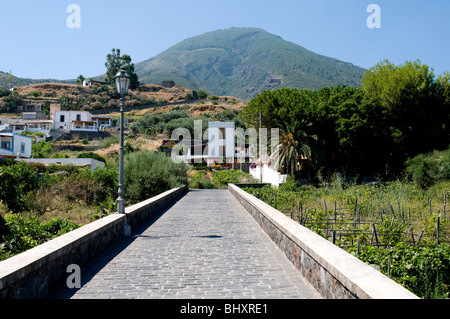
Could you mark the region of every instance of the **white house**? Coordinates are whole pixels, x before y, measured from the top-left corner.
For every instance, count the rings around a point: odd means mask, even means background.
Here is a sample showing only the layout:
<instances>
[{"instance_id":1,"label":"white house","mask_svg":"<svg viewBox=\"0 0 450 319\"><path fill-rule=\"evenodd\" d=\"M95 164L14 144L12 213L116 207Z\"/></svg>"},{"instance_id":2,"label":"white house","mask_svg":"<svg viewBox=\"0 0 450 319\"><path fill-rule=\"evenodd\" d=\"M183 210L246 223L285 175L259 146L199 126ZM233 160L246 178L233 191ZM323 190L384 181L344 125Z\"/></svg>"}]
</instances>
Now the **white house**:
<instances>
[{"instance_id":1,"label":"white house","mask_svg":"<svg viewBox=\"0 0 450 319\"><path fill-rule=\"evenodd\" d=\"M189 163L200 163L204 160L209 167L224 162L233 164L236 160L239 163L243 162L251 163L255 161L255 156L256 150L254 144L246 143L242 145L236 142L236 137L235 133L234 122L208 122L208 140L193 140L189 139L178 142L174 141L166 141L165 144L176 143L178 146L173 148L172 155L179 161L183 161ZM184 154L180 156L179 152Z\"/></svg>"},{"instance_id":2,"label":"white house","mask_svg":"<svg viewBox=\"0 0 450 319\"><path fill-rule=\"evenodd\" d=\"M20 135L13 133L0 133L0 157L8 157L13 158L17 157L30 158L32 154L32 138Z\"/></svg>"},{"instance_id":3,"label":"white house","mask_svg":"<svg viewBox=\"0 0 450 319\"><path fill-rule=\"evenodd\" d=\"M53 121L49 120L41 119L18 119L0 118L0 124L2 124L8 132L19 134L25 131L33 132L42 133L46 136L49 136L49 132L53 127Z\"/></svg>"},{"instance_id":4,"label":"white house","mask_svg":"<svg viewBox=\"0 0 450 319\"><path fill-rule=\"evenodd\" d=\"M109 116L104 115L100 116L92 116L92 121L96 121L99 128L102 127L106 128L107 127L112 127L113 125L113 120L112 116Z\"/></svg>"},{"instance_id":5,"label":"white house","mask_svg":"<svg viewBox=\"0 0 450 319\"><path fill-rule=\"evenodd\" d=\"M208 166L213 165L221 162L225 159L226 163L233 163L236 156L235 153L235 133L234 122L208 122L208 155L207 162Z\"/></svg>"},{"instance_id":6,"label":"white house","mask_svg":"<svg viewBox=\"0 0 450 319\"><path fill-rule=\"evenodd\" d=\"M59 130L66 131L98 131L98 123L92 119L90 112L84 111L73 111L61 110L59 111L55 111L53 116L54 118L54 128Z\"/></svg>"},{"instance_id":7,"label":"white house","mask_svg":"<svg viewBox=\"0 0 450 319\"><path fill-rule=\"evenodd\" d=\"M92 80L86 79L84 80L83 81L82 86L84 87L88 87L92 86Z\"/></svg>"}]
</instances>

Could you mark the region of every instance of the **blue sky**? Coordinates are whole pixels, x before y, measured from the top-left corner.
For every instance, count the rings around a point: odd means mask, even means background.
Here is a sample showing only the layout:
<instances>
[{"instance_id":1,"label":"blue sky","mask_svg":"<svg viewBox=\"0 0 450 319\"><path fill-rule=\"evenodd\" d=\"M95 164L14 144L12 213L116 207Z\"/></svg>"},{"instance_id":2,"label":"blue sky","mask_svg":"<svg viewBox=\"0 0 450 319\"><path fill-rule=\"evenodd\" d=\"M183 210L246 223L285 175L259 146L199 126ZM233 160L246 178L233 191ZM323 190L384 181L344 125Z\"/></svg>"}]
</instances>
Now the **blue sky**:
<instances>
[{"instance_id":1,"label":"blue sky","mask_svg":"<svg viewBox=\"0 0 450 319\"><path fill-rule=\"evenodd\" d=\"M120 48L122 52L130 55L135 63L153 57L180 41L206 32L233 27L258 27L317 53L346 61L368 69L386 58L397 65L418 59L434 68L436 75L450 70L450 0L416 0L247 0L172 0L168 1L140 0L18 0L10 1L2 0L0 26L1 31L0 70L20 77L39 78L73 79L82 74L86 77L96 76L105 72L105 58L112 48ZM381 29L371 29L367 27L366 21L370 14L365 11L370 4L377 4L381 9ZM70 4L77 4L81 10L81 28L68 28L66 21L70 14L65 11Z\"/></svg>"}]
</instances>

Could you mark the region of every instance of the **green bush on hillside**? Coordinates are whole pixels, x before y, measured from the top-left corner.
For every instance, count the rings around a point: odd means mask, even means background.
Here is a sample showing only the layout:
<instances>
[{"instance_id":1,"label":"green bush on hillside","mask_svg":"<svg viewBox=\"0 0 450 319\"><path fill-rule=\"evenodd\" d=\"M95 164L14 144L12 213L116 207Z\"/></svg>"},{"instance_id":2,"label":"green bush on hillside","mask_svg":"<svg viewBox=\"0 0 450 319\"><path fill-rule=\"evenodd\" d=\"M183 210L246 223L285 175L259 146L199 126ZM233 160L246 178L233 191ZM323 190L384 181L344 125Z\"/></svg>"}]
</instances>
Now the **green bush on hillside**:
<instances>
[{"instance_id":1,"label":"green bush on hillside","mask_svg":"<svg viewBox=\"0 0 450 319\"><path fill-rule=\"evenodd\" d=\"M53 151L52 147L48 142L44 141L39 141L41 142L33 143L32 148L32 158L48 158L52 155Z\"/></svg>"},{"instance_id":2,"label":"green bush on hillside","mask_svg":"<svg viewBox=\"0 0 450 319\"><path fill-rule=\"evenodd\" d=\"M130 128L133 134L139 134L154 135L159 134L164 132L166 124L174 120L180 119L189 118L189 115L186 111L174 110L167 113L157 114L147 114L139 118Z\"/></svg>"},{"instance_id":3,"label":"green bush on hillside","mask_svg":"<svg viewBox=\"0 0 450 319\"><path fill-rule=\"evenodd\" d=\"M448 180L450 179L450 147L444 151L435 151L429 154L421 154L407 160L406 163L406 172L411 178L414 183L421 188L425 189L433 185L438 182Z\"/></svg>"},{"instance_id":4,"label":"green bush on hillside","mask_svg":"<svg viewBox=\"0 0 450 319\"><path fill-rule=\"evenodd\" d=\"M3 219L4 224L2 233L0 233L0 260L6 259L43 243L53 238L76 229L80 226L66 219L53 219L50 221L44 223L40 223L39 219L35 217L28 218L26 219L18 215L10 214Z\"/></svg>"},{"instance_id":5,"label":"green bush on hillside","mask_svg":"<svg viewBox=\"0 0 450 319\"><path fill-rule=\"evenodd\" d=\"M100 161L104 163L106 163L106 159L101 156L95 153L91 152L87 152L85 153L81 153L76 157L79 158L91 158Z\"/></svg>"},{"instance_id":6,"label":"green bush on hillside","mask_svg":"<svg viewBox=\"0 0 450 319\"><path fill-rule=\"evenodd\" d=\"M252 175L246 173L240 170L222 170L220 171L216 171L212 172L212 179L213 183L221 187L227 186L228 183L240 183L253 182L254 180L252 176Z\"/></svg>"},{"instance_id":7,"label":"green bush on hillside","mask_svg":"<svg viewBox=\"0 0 450 319\"><path fill-rule=\"evenodd\" d=\"M0 167L0 199L8 208L8 209L14 213L18 213L28 208L28 205L26 195L30 192L36 190L43 181L37 177L38 169L30 166L23 162L19 162L19 163L9 166Z\"/></svg>"},{"instance_id":8,"label":"green bush on hillside","mask_svg":"<svg viewBox=\"0 0 450 319\"><path fill-rule=\"evenodd\" d=\"M125 186L125 198L133 203L136 203L150 198L170 189L187 184L187 165L183 163L174 163L171 158L159 153L144 150L138 152L132 153L126 157L124 164Z\"/></svg>"}]
</instances>

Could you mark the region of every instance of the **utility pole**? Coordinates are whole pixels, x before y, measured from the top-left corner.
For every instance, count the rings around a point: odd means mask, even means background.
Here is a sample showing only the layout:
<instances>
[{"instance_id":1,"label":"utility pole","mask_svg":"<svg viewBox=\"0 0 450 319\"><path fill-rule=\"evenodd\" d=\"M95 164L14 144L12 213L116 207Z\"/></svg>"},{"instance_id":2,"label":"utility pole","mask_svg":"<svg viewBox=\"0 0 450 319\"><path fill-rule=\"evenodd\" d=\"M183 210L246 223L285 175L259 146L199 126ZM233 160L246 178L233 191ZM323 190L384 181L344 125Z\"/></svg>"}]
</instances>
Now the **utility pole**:
<instances>
[{"instance_id":1,"label":"utility pole","mask_svg":"<svg viewBox=\"0 0 450 319\"><path fill-rule=\"evenodd\" d=\"M262 158L262 140L261 136L262 122L262 115L260 111L259 113L259 145L260 163L260 183L264 182L263 181L262 172L263 167Z\"/></svg>"}]
</instances>

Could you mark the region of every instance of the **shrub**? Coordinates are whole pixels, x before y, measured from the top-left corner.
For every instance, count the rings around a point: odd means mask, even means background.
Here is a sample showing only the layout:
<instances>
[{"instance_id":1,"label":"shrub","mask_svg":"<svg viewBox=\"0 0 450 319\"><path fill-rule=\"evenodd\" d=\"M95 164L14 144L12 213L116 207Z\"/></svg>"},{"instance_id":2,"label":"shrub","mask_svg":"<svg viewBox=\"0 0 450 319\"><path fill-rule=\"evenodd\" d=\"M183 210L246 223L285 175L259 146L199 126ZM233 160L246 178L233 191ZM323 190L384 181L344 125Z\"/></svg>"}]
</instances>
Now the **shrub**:
<instances>
[{"instance_id":1,"label":"shrub","mask_svg":"<svg viewBox=\"0 0 450 319\"><path fill-rule=\"evenodd\" d=\"M133 153L127 156L124 163L125 181L125 198L133 203L147 199L170 189L187 184L187 165L183 163L177 164L173 162L171 158L159 153L155 153L145 150Z\"/></svg>"},{"instance_id":2,"label":"shrub","mask_svg":"<svg viewBox=\"0 0 450 319\"><path fill-rule=\"evenodd\" d=\"M108 137L101 140L100 140L99 144L99 148L107 148L114 144L118 144L120 141L120 137L115 135Z\"/></svg>"},{"instance_id":3,"label":"shrub","mask_svg":"<svg viewBox=\"0 0 450 319\"><path fill-rule=\"evenodd\" d=\"M216 187L213 182L209 179L204 177L197 177L199 178L194 178L189 181L189 188L192 189L215 189Z\"/></svg>"},{"instance_id":4,"label":"shrub","mask_svg":"<svg viewBox=\"0 0 450 319\"><path fill-rule=\"evenodd\" d=\"M40 97L42 94L42 92L36 91L35 91L36 90L32 91L29 95L38 98L36 97Z\"/></svg>"},{"instance_id":5,"label":"shrub","mask_svg":"<svg viewBox=\"0 0 450 319\"><path fill-rule=\"evenodd\" d=\"M88 205L99 205L105 201L116 196L117 192L117 180L118 175L116 169L96 169L93 171L87 168L80 169L73 166L68 173L70 174L66 176L55 186L57 194L68 200L73 202L82 201ZM63 169L66 170L70 167L65 165Z\"/></svg>"},{"instance_id":6,"label":"shrub","mask_svg":"<svg viewBox=\"0 0 450 319\"><path fill-rule=\"evenodd\" d=\"M0 198L12 213L18 213L28 208L26 195L39 187L38 169L28 166L25 162L20 162L11 166L6 166L0 167Z\"/></svg>"},{"instance_id":7,"label":"shrub","mask_svg":"<svg viewBox=\"0 0 450 319\"><path fill-rule=\"evenodd\" d=\"M6 89L0 89L0 97L2 97L9 96L11 93L12 92Z\"/></svg>"},{"instance_id":8,"label":"shrub","mask_svg":"<svg viewBox=\"0 0 450 319\"><path fill-rule=\"evenodd\" d=\"M417 155L416 157L408 159L405 163L406 167L405 171L411 178L414 183L421 188L424 189L428 188L438 182L448 180L450 179L450 147L444 151L435 151L427 155L423 154Z\"/></svg>"},{"instance_id":9,"label":"shrub","mask_svg":"<svg viewBox=\"0 0 450 319\"><path fill-rule=\"evenodd\" d=\"M202 132L206 131L208 127L208 121L203 118L197 118L189 117L187 118L179 118L171 120L171 121L164 126L164 133L169 135L170 136L174 130L178 129L179 128L183 128L187 129L190 133L191 134L191 138L194 138L194 128L195 124L194 122L198 120L201 120L202 124Z\"/></svg>"},{"instance_id":10,"label":"shrub","mask_svg":"<svg viewBox=\"0 0 450 319\"><path fill-rule=\"evenodd\" d=\"M178 122L174 124L169 124L173 121L185 121L189 119L189 114L185 111L173 110L167 113L157 114L147 114L139 118L133 126L131 126L131 129L134 134L142 134L153 135L165 132L167 132L167 126L169 125L177 127L184 127L182 126L178 126Z\"/></svg>"},{"instance_id":11,"label":"shrub","mask_svg":"<svg viewBox=\"0 0 450 319\"><path fill-rule=\"evenodd\" d=\"M219 99L220 98L214 95L210 95L206 98L209 100L214 101L218 101Z\"/></svg>"},{"instance_id":12,"label":"shrub","mask_svg":"<svg viewBox=\"0 0 450 319\"><path fill-rule=\"evenodd\" d=\"M378 265L383 273L387 274L388 262L390 262L390 277L410 290L422 298L428 299L435 298L448 298L448 287L450 283L450 278L449 274L450 266L450 246L447 244L442 244L432 247L409 246L404 243L399 243L388 249L371 246L362 246L358 257L366 263ZM348 250L355 255L355 247Z\"/></svg>"},{"instance_id":13,"label":"shrub","mask_svg":"<svg viewBox=\"0 0 450 319\"><path fill-rule=\"evenodd\" d=\"M201 99L206 99L208 97L209 93L201 89L199 89L198 91L197 89L197 94L200 100Z\"/></svg>"},{"instance_id":14,"label":"shrub","mask_svg":"<svg viewBox=\"0 0 450 319\"><path fill-rule=\"evenodd\" d=\"M81 153L76 157L79 158L91 158L100 161L104 163L106 163L106 159L101 156L95 153L91 152L87 152L85 153Z\"/></svg>"},{"instance_id":15,"label":"shrub","mask_svg":"<svg viewBox=\"0 0 450 319\"><path fill-rule=\"evenodd\" d=\"M254 181L252 175L246 173L240 170L223 170L221 171L216 171L212 172L212 180L216 185L221 186L225 186L229 183L241 183L250 182Z\"/></svg>"},{"instance_id":16,"label":"shrub","mask_svg":"<svg viewBox=\"0 0 450 319\"><path fill-rule=\"evenodd\" d=\"M53 152L53 150L51 146L48 142L42 141L41 141L37 143L33 143L32 148L32 157L35 158L49 158Z\"/></svg>"},{"instance_id":17,"label":"shrub","mask_svg":"<svg viewBox=\"0 0 450 319\"><path fill-rule=\"evenodd\" d=\"M0 261L39 245L53 238L76 229L80 226L66 219L52 219L51 221L41 224L38 218L33 217L25 219L18 215L7 215L4 220L4 226L6 230L0 238Z\"/></svg>"}]
</instances>

